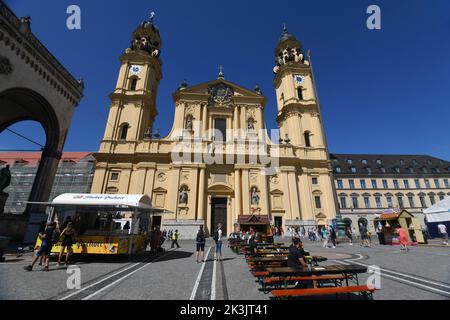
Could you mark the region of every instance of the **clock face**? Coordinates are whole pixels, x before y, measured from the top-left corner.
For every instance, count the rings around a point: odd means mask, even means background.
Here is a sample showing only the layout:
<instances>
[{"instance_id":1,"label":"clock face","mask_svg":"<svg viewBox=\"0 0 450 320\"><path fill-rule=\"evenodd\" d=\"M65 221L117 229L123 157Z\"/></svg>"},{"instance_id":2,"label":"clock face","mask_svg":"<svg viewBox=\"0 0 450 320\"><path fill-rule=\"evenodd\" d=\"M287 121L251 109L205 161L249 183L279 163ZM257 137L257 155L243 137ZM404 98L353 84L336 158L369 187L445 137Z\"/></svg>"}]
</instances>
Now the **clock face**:
<instances>
[{"instance_id":1,"label":"clock face","mask_svg":"<svg viewBox=\"0 0 450 320\"><path fill-rule=\"evenodd\" d=\"M130 70L133 75L137 75L141 72L142 68L141 66L136 65L132 65L130 69Z\"/></svg>"},{"instance_id":2,"label":"clock face","mask_svg":"<svg viewBox=\"0 0 450 320\"><path fill-rule=\"evenodd\" d=\"M304 76L300 75L294 75L294 78L295 84L300 85L304 82Z\"/></svg>"}]
</instances>

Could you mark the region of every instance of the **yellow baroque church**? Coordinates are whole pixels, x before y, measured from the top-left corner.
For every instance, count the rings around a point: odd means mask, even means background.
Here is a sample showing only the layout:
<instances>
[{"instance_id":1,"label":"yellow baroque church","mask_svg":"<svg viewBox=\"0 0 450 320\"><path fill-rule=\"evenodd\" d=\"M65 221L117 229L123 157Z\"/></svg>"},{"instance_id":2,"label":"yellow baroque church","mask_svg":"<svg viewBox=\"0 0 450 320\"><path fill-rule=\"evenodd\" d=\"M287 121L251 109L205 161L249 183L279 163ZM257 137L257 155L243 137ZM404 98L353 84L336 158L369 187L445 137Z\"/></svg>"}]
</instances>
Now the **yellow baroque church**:
<instances>
[{"instance_id":1,"label":"yellow baroque church","mask_svg":"<svg viewBox=\"0 0 450 320\"><path fill-rule=\"evenodd\" d=\"M156 98L162 72L160 56L162 44L159 31L152 20L143 22L133 33L131 45L120 58L121 63L116 87L110 96L111 104L103 140L95 157L97 161L91 193L146 194L150 196L153 206L166 209L171 212L154 218L153 224L166 229L179 229L182 238L193 238L201 223L211 232L220 221L228 234L242 217L250 217L284 227L309 227L330 224L337 210L331 166L310 63L304 54L301 43L285 28L275 50L274 85L276 93L279 130L267 130L264 119L265 98L259 88L249 90L226 80L221 69L218 79L192 86L182 83L173 95L175 106L173 127L167 137L160 137L158 130L154 131L153 124L157 115Z\"/></svg>"}]
</instances>

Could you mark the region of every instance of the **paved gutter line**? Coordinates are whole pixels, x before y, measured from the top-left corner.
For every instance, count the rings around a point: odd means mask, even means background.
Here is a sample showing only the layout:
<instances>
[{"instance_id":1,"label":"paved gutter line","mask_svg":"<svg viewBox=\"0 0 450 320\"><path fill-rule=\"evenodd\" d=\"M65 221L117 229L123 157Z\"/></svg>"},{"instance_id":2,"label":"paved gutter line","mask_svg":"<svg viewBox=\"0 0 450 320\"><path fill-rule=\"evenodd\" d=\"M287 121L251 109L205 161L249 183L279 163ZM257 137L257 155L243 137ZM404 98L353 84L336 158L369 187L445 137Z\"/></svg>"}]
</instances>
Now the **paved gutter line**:
<instances>
[{"instance_id":1,"label":"paved gutter line","mask_svg":"<svg viewBox=\"0 0 450 320\"><path fill-rule=\"evenodd\" d=\"M206 255L205 254L204 260L202 264L202 266L198 274L192 293L191 292L190 300L195 300L195 298L200 281L204 270L207 259L212 248L213 247L209 247L209 248Z\"/></svg>"},{"instance_id":2,"label":"paved gutter line","mask_svg":"<svg viewBox=\"0 0 450 320\"><path fill-rule=\"evenodd\" d=\"M141 261L123 269L98 281L91 284L68 295L63 297L57 300L66 300L92 287L101 283L126 271L137 266L142 263L144 263L153 257L147 257ZM169 253L173 251L171 250L167 252L164 255ZM158 257L158 258L162 257L162 255Z\"/></svg>"},{"instance_id":3,"label":"paved gutter line","mask_svg":"<svg viewBox=\"0 0 450 320\"><path fill-rule=\"evenodd\" d=\"M433 284L436 286L444 287L448 287L450 288L449 286L440 284L423 279L419 277L414 277L407 275L380 268L380 270L384 272L384 273L380 276L389 278L394 280L394 281L406 283L416 287L420 287L424 288L429 291L440 292L439 295L443 295L449 297L450 297L450 291L446 291L432 287L416 282L409 281L409 280L398 277L391 274L390 273L396 274L401 276L413 279L417 281ZM353 261L350 263L337 260L333 260L336 262L346 265L353 263L368 267L366 266L369 266L361 263L353 262Z\"/></svg>"},{"instance_id":4,"label":"paved gutter line","mask_svg":"<svg viewBox=\"0 0 450 320\"><path fill-rule=\"evenodd\" d=\"M141 267L129 273L109 284L94 292L88 296L84 298L81 299L84 300L88 300L103 291L113 286L119 282L127 278L133 274L145 268L150 265L154 262L161 258L170 254L174 252L176 250L172 250L167 252L153 260L145 264Z\"/></svg>"},{"instance_id":5,"label":"paved gutter line","mask_svg":"<svg viewBox=\"0 0 450 320\"><path fill-rule=\"evenodd\" d=\"M224 269L222 260L220 265L221 267L222 279L223 297L224 300L229 300L228 292L226 282L226 278Z\"/></svg>"},{"instance_id":6,"label":"paved gutter line","mask_svg":"<svg viewBox=\"0 0 450 320\"><path fill-rule=\"evenodd\" d=\"M437 286L450 289L450 285L442 282L438 282L432 281L422 278L418 276L412 276L387 269L380 268L381 272L382 271L396 275L403 276L403 277L411 279L416 280L427 283ZM368 267L369 265L353 261L350 262L353 263Z\"/></svg>"},{"instance_id":7,"label":"paved gutter line","mask_svg":"<svg viewBox=\"0 0 450 320\"><path fill-rule=\"evenodd\" d=\"M213 266L213 270L211 286L211 295L210 300L215 300L216 298L216 292L215 294L216 288L216 269L217 263L216 259L214 259Z\"/></svg>"}]
</instances>

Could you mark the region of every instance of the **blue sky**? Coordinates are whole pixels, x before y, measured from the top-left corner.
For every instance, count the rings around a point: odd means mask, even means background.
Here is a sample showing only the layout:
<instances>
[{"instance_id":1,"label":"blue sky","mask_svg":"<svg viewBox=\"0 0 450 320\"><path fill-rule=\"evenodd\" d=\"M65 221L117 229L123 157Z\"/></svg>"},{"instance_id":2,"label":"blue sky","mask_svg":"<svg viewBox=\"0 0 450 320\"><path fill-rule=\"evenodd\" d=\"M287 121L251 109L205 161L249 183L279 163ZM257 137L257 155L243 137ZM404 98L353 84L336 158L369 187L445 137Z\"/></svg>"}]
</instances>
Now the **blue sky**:
<instances>
[{"instance_id":1,"label":"blue sky","mask_svg":"<svg viewBox=\"0 0 450 320\"><path fill-rule=\"evenodd\" d=\"M133 29L154 10L162 38L163 79L160 84L157 101L159 113L155 126L161 129L162 134L168 133L172 124L174 107L171 94L185 77L190 85L208 81L217 78L218 65L223 64L226 79L251 89L258 82L267 98L265 114L267 126L275 129L275 93L273 86L274 49L282 30L282 23L286 22L289 30L301 41L305 49L311 49L330 152L348 153L428 154L450 160L450 14L450 1L444 0L417 1L413 0L383 1L379 0L313 1L296 0L274 1L212 1L203 0L179 1L163 0L153 1L131 0L126 1L44 0L8 0L7 4L20 16L30 15L32 19L32 30L47 48L60 60L75 77L84 77L86 86L85 95L76 111L64 151L96 151L104 131L109 105L108 96L115 87L119 65L118 58L129 45ZM72 4L80 5L82 14L82 30L72 32L66 28L66 8ZM0 136L0 149L36 149L32 144L14 137L11 133L3 132ZM366 29L366 9L372 3L381 7L382 30L371 30ZM45 144L45 136L38 124L22 122L10 127Z\"/></svg>"}]
</instances>

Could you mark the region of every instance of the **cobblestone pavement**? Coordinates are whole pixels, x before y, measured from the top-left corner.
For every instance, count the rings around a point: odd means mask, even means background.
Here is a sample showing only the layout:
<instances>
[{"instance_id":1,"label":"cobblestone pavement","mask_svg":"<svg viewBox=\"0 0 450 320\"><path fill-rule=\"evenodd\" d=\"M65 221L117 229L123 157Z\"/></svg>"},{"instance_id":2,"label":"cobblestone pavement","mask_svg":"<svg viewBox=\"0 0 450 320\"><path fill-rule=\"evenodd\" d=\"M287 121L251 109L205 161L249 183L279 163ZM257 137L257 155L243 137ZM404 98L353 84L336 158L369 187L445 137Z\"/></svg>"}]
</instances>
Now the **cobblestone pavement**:
<instances>
[{"instance_id":1,"label":"cobblestone pavement","mask_svg":"<svg viewBox=\"0 0 450 320\"><path fill-rule=\"evenodd\" d=\"M29 263L32 257L30 253L18 258L13 255L6 255L6 263L0 263L0 299L127 299L177 300L182 299L208 300L213 299L222 300L233 299L267 300L272 295L261 292L258 284L250 273L243 255L237 255L224 245L223 250L223 261L215 263L213 242L209 239L206 246L207 261L203 263L196 263L193 241L180 241L181 249L171 249L166 245L166 253L150 256L149 254L117 261L116 257L104 258L93 258L83 261L75 261L74 266L79 266L81 273L81 289L67 290L67 267L57 267L55 262L51 261L50 272L42 272L38 265L33 272L24 272L23 267ZM322 243L305 241L305 248L313 254L325 256L330 259L322 264L358 264L366 266L377 266L381 268L381 289L374 294L374 300L425 299L450 299L450 247L412 247L409 252L400 252L399 247L375 245L371 248L365 248L356 244L351 246L347 243L340 244L335 248L323 248ZM360 276L360 282L367 280L368 274ZM290 242L286 237L275 241Z\"/></svg>"}]
</instances>

